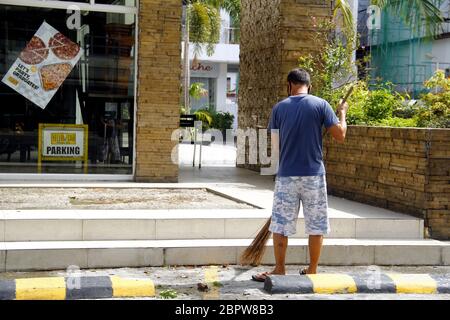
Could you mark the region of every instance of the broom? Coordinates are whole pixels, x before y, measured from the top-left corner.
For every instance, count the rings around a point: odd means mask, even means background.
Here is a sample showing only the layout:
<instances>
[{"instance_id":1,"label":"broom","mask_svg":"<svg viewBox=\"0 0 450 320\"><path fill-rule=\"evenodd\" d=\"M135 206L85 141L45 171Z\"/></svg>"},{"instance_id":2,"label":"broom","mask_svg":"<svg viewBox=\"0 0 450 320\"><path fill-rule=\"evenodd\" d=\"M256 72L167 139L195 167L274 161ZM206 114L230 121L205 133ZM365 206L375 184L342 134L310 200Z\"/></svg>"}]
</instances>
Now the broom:
<instances>
[{"instance_id":1,"label":"broom","mask_svg":"<svg viewBox=\"0 0 450 320\"><path fill-rule=\"evenodd\" d=\"M266 222L250 245L243 252L240 257L240 261L242 265L249 265L256 266L260 264L264 255L267 243L271 235L271 231L269 229L271 222L271 217ZM351 86L342 100L340 106L344 104L347 100L351 94L355 86ZM326 130L324 134L325 136Z\"/></svg>"}]
</instances>

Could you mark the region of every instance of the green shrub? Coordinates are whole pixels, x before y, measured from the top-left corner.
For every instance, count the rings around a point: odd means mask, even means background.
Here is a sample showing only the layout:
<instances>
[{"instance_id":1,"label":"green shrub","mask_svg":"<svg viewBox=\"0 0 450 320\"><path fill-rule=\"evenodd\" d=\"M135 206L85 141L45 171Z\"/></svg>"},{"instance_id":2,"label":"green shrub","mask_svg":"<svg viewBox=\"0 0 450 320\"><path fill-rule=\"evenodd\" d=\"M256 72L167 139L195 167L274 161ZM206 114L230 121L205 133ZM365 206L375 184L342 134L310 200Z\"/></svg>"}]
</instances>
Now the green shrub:
<instances>
[{"instance_id":1,"label":"green shrub","mask_svg":"<svg viewBox=\"0 0 450 320\"><path fill-rule=\"evenodd\" d=\"M387 84L378 86L375 90L370 91L367 99L364 105L364 109L366 120L369 123L382 121L382 120L391 118L394 110L401 108L403 100L400 94L397 93L392 90L389 84Z\"/></svg>"},{"instance_id":2,"label":"green shrub","mask_svg":"<svg viewBox=\"0 0 450 320\"><path fill-rule=\"evenodd\" d=\"M233 124L234 119L234 115L228 112L217 112L213 115L213 119L211 127L222 131L229 129L231 129Z\"/></svg>"},{"instance_id":3,"label":"green shrub","mask_svg":"<svg viewBox=\"0 0 450 320\"><path fill-rule=\"evenodd\" d=\"M380 83L369 89L369 78L348 84L355 75L354 63L352 59L355 41L355 35L350 33L340 34L335 32L335 26L331 23L325 21L318 25L315 38L322 46L322 50L316 54L307 54L299 58L299 67L303 68L311 74L314 94L328 101L335 109L338 105L340 100L344 96L350 85L355 85L354 90L348 101L349 105L347 116L347 123L353 125L372 125L377 126L450 128L450 79L446 79L443 71L439 71L425 83L425 88L430 91L422 95L418 103L405 103L409 96L403 96L394 90L392 83Z\"/></svg>"},{"instance_id":4,"label":"green shrub","mask_svg":"<svg viewBox=\"0 0 450 320\"><path fill-rule=\"evenodd\" d=\"M208 127L212 125L214 117L214 115L209 111L205 109L198 109L200 110L196 110L194 113L196 116L196 120L198 121L202 121L204 125Z\"/></svg>"},{"instance_id":5,"label":"green shrub","mask_svg":"<svg viewBox=\"0 0 450 320\"><path fill-rule=\"evenodd\" d=\"M425 82L425 87L430 90L430 92L421 96L421 100L424 104L423 107L419 108L416 116L418 125L422 127L443 128L450 128L450 79L446 78L444 72L440 70L438 70L435 75Z\"/></svg>"},{"instance_id":6,"label":"green shrub","mask_svg":"<svg viewBox=\"0 0 450 320\"><path fill-rule=\"evenodd\" d=\"M403 118L393 117L388 119L384 119L378 122L376 125L382 126L397 127L417 127L417 120L414 118Z\"/></svg>"},{"instance_id":7,"label":"green shrub","mask_svg":"<svg viewBox=\"0 0 450 320\"><path fill-rule=\"evenodd\" d=\"M354 84L354 89L352 94L349 98L348 103L350 107L347 113L347 120L348 124L353 125L358 125L366 123L366 118L365 111L364 107L368 99L369 91L367 87L367 83L364 81L360 81ZM348 90L348 86L346 86L336 95L334 100L336 100L332 102L336 107L339 103L339 100L344 96L346 91Z\"/></svg>"}]
</instances>

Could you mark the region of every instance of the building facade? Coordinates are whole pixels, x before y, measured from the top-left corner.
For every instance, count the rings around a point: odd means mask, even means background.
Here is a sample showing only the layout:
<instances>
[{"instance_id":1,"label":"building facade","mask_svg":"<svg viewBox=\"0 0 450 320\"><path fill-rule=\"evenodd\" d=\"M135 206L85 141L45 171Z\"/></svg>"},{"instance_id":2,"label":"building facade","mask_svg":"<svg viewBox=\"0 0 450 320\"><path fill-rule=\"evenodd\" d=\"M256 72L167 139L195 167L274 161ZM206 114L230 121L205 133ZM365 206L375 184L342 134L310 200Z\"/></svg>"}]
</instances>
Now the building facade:
<instances>
[{"instance_id":1,"label":"building facade","mask_svg":"<svg viewBox=\"0 0 450 320\"><path fill-rule=\"evenodd\" d=\"M361 35L360 43L359 58L366 54L371 54L371 61L369 67L371 71L370 75L373 79L380 78L393 83L398 91L407 92L416 99L424 90L423 83L433 75L436 70L444 70L450 77L450 0L434 0L434 4L440 8L445 21L442 25L440 30L434 39L427 38L424 23L415 30L405 24L395 11L390 8L381 9L378 17L374 21L378 21L372 28L368 28L367 21L375 16L373 10L369 10L370 0L359 0L358 5L358 31ZM411 12L412 17L415 12Z\"/></svg>"},{"instance_id":2,"label":"building facade","mask_svg":"<svg viewBox=\"0 0 450 320\"><path fill-rule=\"evenodd\" d=\"M177 141L172 141L172 133L179 125L179 89L181 73L181 2L172 0L162 2L154 0L76 0L70 1L0 0L0 179L57 179L163 181L177 181L178 171L176 148Z\"/></svg>"},{"instance_id":3,"label":"building facade","mask_svg":"<svg viewBox=\"0 0 450 320\"><path fill-rule=\"evenodd\" d=\"M191 99L191 110L195 111L199 109L209 108L219 112L228 112L234 115L234 124L233 128L237 129L238 107L237 98L239 74L239 44L238 33L239 29L232 27L230 16L226 11L221 10L221 22L220 41L215 47L214 53L210 56L203 50L196 54L194 50L194 45L190 45L190 83L202 83L205 90L207 90L208 94L199 99Z\"/></svg>"}]
</instances>

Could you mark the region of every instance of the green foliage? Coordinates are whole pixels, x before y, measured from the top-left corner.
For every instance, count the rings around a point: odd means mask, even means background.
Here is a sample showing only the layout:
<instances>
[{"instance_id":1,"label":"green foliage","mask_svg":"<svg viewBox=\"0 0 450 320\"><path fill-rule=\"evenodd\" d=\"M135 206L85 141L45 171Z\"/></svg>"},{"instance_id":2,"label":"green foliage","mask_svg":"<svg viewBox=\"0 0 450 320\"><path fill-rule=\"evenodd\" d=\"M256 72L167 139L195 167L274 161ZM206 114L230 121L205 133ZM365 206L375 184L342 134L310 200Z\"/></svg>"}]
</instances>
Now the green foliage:
<instances>
[{"instance_id":1,"label":"green foliage","mask_svg":"<svg viewBox=\"0 0 450 320\"><path fill-rule=\"evenodd\" d=\"M189 96L192 98L197 100L204 96L208 94L208 92L205 88L204 90L204 85L205 84L196 82L197 83L192 83L189 88ZM187 113L187 111L186 107L182 105L181 107L180 105L180 114L182 115Z\"/></svg>"},{"instance_id":2,"label":"green foliage","mask_svg":"<svg viewBox=\"0 0 450 320\"><path fill-rule=\"evenodd\" d=\"M241 4L241 0L222 0L220 6L227 11L230 15L233 21L238 23L238 25L240 20Z\"/></svg>"},{"instance_id":3,"label":"green foliage","mask_svg":"<svg viewBox=\"0 0 450 320\"><path fill-rule=\"evenodd\" d=\"M333 13L334 17L337 17L339 12L341 16L343 21L343 27L349 30L353 30L354 26L354 19L353 15L352 10L348 2L348 0L336 0L334 3L334 9Z\"/></svg>"},{"instance_id":4,"label":"green foliage","mask_svg":"<svg viewBox=\"0 0 450 320\"><path fill-rule=\"evenodd\" d=\"M361 81L347 85L334 91L330 103L335 106L337 106L340 99L344 96L350 85L354 86L353 92L348 101L350 107L347 114L347 123L353 125L362 125L366 124L375 125L379 125L383 120L392 118L394 111L401 110L405 107L403 107L404 98L399 94L393 90L392 85L388 84L378 85L374 89L370 90L366 81ZM400 121L394 121L391 123L403 123ZM385 122L383 125L387 125Z\"/></svg>"},{"instance_id":5,"label":"green foliage","mask_svg":"<svg viewBox=\"0 0 450 320\"><path fill-rule=\"evenodd\" d=\"M446 78L443 70L438 70L435 75L425 82L425 87L430 90L430 92L421 96L421 100L424 105L418 109L417 116L418 125L422 127L445 128L450 128L450 79Z\"/></svg>"},{"instance_id":6,"label":"green foliage","mask_svg":"<svg viewBox=\"0 0 450 320\"><path fill-rule=\"evenodd\" d=\"M379 85L375 90L370 91L364 105L364 111L367 123L376 123L384 119L391 118L394 110L401 108L403 100L402 96L394 91L392 89L390 84L383 85Z\"/></svg>"},{"instance_id":7,"label":"green foliage","mask_svg":"<svg viewBox=\"0 0 450 320\"><path fill-rule=\"evenodd\" d=\"M196 1L188 7L188 17L190 30L189 35L189 40L195 44L195 51L198 53L201 49L202 44L207 44L207 51L208 55L213 55L215 43L218 43L220 36L220 22L221 24L219 8L207 3L200 1Z\"/></svg>"},{"instance_id":8,"label":"green foliage","mask_svg":"<svg viewBox=\"0 0 450 320\"><path fill-rule=\"evenodd\" d=\"M450 127L450 79L446 79L443 71L439 71L425 83L425 87L431 90L430 92L421 96L421 100L417 103L405 103L409 96L404 97L395 91L390 83L383 84L376 86L373 90L369 90L366 81L360 81L356 83L353 93L348 102L350 107L347 116L347 120L349 124L360 125L367 125L401 127L421 127L444 128ZM334 96L342 96L347 88L347 86L339 90L340 94L335 94ZM335 106L338 100L334 97Z\"/></svg>"},{"instance_id":9,"label":"green foliage","mask_svg":"<svg viewBox=\"0 0 450 320\"><path fill-rule=\"evenodd\" d=\"M425 87L431 91L421 96L421 102L416 104L405 102L410 99L408 95L402 95L396 91L391 83L380 83L369 88L367 79L351 83L346 80L355 77L352 59L354 47L354 34L345 33L340 35L333 32L335 25L327 21L319 22L313 17L313 25L318 30L315 38L322 46L323 50L300 57L299 62L299 67L306 69L311 75L313 87L313 94L321 97L328 101L331 105L336 107L351 85L354 86L354 90L348 101L350 107L347 116L347 123L355 125L367 125L405 127L450 127L450 79L446 79L444 73L440 71L425 83Z\"/></svg>"},{"instance_id":10,"label":"green foliage","mask_svg":"<svg viewBox=\"0 0 450 320\"><path fill-rule=\"evenodd\" d=\"M355 70L353 60L352 62L353 53L357 45L356 36L353 31L349 32L346 30L340 34L335 33L336 25L332 22L328 20L319 20L315 17L312 17L312 25L318 29L313 36L318 48L322 49L317 52L312 52L299 58L299 67L303 68L310 73L313 83L313 93L332 103L337 101L343 96L338 96L342 93L339 89L355 76ZM339 81L344 84L340 86L336 84L336 80L341 80Z\"/></svg>"},{"instance_id":11,"label":"green foliage","mask_svg":"<svg viewBox=\"0 0 450 320\"><path fill-rule=\"evenodd\" d=\"M194 112L195 116L196 114L196 118L198 121L202 121L205 125L210 126L212 125L213 121L213 117L209 111L204 109L199 109Z\"/></svg>"},{"instance_id":12,"label":"green foliage","mask_svg":"<svg viewBox=\"0 0 450 320\"><path fill-rule=\"evenodd\" d=\"M228 112L218 112L214 113L213 118L212 128L218 129L222 131L233 128L232 127L232 126L234 119L234 115Z\"/></svg>"},{"instance_id":13,"label":"green foliage","mask_svg":"<svg viewBox=\"0 0 450 320\"><path fill-rule=\"evenodd\" d=\"M219 42L220 36L221 21L219 9L215 8L211 8L208 11L209 18L210 22L210 31L209 36L207 42L207 48L206 46L207 55L210 56L214 54L215 46L215 44Z\"/></svg>"},{"instance_id":14,"label":"green foliage","mask_svg":"<svg viewBox=\"0 0 450 320\"><path fill-rule=\"evenodd\" d=\"M388 119L383 119L377 123L375 124L377 125L393 127L417 127L417 120L414 118L408 118L406 119L404 118L393 117Z\"/></svg>"},{"instance_id":15,"label":"green foliage","mask_svg":"<svg viewBox=\"0 0 450 320\"><path fill-rule=\"evenodd\" d=\"M188 9L189 36L190 42L194 43L194 49L195 53L200 53L202 49L202 45L205 45L207 53L210 57L214 53L215 45L219 42L220 36L220 29L221 25L220 10L222 8L229 12L234 25L239 24L241 6L240 4L240 0L193 0L188 2Z\"/></svg>"},{"instance_id":16,"label":"green foliage","mask_svg":"<svg viewBox=\"0 0 450 320\"><path fill-rule=\"evenodd\" d=\"M167 289L160 292L160 297L164 299L173 299L177 298L178 294L177 291L171 289Z\"/></svg>"},{"instance_id":17,"label":"green foliage","mask_svg":"<svg viewBox=\"0 0 450 320\"><path fill-rule=\"evenodd\" d=\"M204 83L195 82L190 85L189 92L190 97L197 100L204 96L208 94L208 92L205 88L204 90Z\"/></svg>"},{"instance_id":18,"label":"green foliage","mask_svg":"<svg viewBox=\"0 0 450 320\"><path fill-rule=\"evenodd\" d=\"M435 37L441 29L444 18L441 11L434 0L372 0L371 3L379 6L380 7L390 9L403 20L410 30L417 34L421 33L422 29L425 29L426 35L429 37Z\"/></svg>"},{"instance_id":19,"label":"green foliage","mask_svg":"<svg viewBox=\"0 0 450 320\"><path fill-rule=\"evenodd\" d=\"M234 115L228 112L217 112L211 108L204 108L196 111L193 113L197 116L197 120L204 122L203 123L203 131L210 129L217 129L223 131L227 129L231 129L234 119Z\"/></svg>"},{"instance_id":20,"label":"green foliage","mask_svg":"<svg viewBox=\"0 0 450 320\"><path fill-rule=\"evenodd\" d=\"M355 125L360 125L366 123L365 104L368 99L370 91L368 89L366 81L359 81L354 84L354 89L352 94L347 101L350 107L347 113L347 120L348 124ZM340 90L335 94L331 103L335 106L338 105L339 101L346 94L344 93L348 90L349 84Z\"/></svg>"}]
</instances>

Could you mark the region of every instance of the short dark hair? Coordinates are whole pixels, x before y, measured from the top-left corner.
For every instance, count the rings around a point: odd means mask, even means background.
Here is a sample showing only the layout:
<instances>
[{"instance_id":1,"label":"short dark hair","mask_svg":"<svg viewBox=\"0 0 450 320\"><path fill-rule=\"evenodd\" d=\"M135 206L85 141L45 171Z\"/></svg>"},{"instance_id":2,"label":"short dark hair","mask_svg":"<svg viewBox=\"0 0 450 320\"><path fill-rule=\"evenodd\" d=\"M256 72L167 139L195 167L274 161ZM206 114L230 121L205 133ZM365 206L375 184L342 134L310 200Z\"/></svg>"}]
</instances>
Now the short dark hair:
<instances>
[{"instance_id":1,"label":"short dark hair","mask_svg":"<svg viewBox=\"0 0 450 320\"><path fill-rule=\"evenodd\" d=\"M309 73L305 70L300 68L296 68L296 69L291 70L288 75L287 80L289 82L298 85L304 85L309 87L311 83L311 81Z\"/></svg>"}]
</instances>

